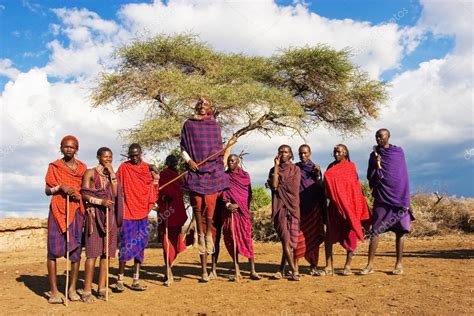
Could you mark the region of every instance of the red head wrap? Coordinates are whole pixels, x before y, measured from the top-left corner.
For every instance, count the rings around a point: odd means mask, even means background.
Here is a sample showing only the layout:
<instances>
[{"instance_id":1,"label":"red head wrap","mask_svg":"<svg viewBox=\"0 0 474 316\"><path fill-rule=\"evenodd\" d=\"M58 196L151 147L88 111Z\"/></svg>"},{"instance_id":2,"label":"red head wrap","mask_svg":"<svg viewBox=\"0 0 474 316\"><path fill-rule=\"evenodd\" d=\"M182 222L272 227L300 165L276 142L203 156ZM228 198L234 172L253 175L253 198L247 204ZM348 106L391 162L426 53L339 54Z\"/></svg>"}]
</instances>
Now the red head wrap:
<instances>
[{"instance_id":1,"label":"red head wrap","mask_svg":"<svg viewBox=\"0 0 474 316\"><path fill-rule=\"evenodd\" d=\"M76 143L77 150L79 150L79 143L76 137L72 135L68 135L64 137L63 137L60 144L61 144L62 147L64 143L68 141L72 141Z\"/></svg>"}]
</instances>

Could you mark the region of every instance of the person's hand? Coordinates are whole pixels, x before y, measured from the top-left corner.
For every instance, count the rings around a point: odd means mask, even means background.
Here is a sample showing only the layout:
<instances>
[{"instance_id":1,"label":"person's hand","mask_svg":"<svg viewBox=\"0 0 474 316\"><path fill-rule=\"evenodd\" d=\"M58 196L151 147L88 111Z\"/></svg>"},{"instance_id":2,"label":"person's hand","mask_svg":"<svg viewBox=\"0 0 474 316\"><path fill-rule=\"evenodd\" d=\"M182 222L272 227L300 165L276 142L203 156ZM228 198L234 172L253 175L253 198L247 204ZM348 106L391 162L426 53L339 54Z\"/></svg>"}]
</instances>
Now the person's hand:
<instances>
[{"instance_id":1,"label":"person's hand","mask_svg":"<svg viewBox=\"0 0 474 316\"><path fill-rule=\"evenodd\" d=\"M114 202L112 200L104 199L101 201L101 205L109 208L110 206L111 208L114 204Z\"/></svg>"},{"instance_id":2,"label":"person's hand","mask_svg":"<svg viewBox=\"0 0 474 316\"><path fill-rule=\"evenodd\" d=\"M316 164L314 166L314 170L318 175L320 173L321 169L320 165Z\"/></svg>"},{"instance_id":3,"label":"person's hand","mask_svg":"<svg viewBox=\"0 0 474 316\"><path fill-rule=\"evenodd\" d=\"M110 174L113 174L114 172L112 164L110 162L106 162L104 165L104 170L108 170L106 171Z\"/></svg>"},{"instance_id":4,"label":"person's hand","mask_svg":"<svg viewBox=\"0 0 474 316\"><path fill-rule=\"evenodd\" d=\"M81 197L82 196L78 193L76 192L72 192L74 193L70 194L71 198L75 201L77 202L80 201Z\"/></svg>"},{"instance_id":5,"label":"person's hand","mask_svg":"<svg viewBox=\"0 0 474 316\"><path fill-rule=\"evenodd\" d=\"M191 170L194 171L199 171L199 168L194 160L192 160L192 159L188 161L188 164Z\"/></svg>"},{"instance_id":6,"label":"person's hand","mask_svg":"<svg viewBox=\"0 0 474 316\"><path fill-rule=\"evenodd\" d=\"M376 155L375 158L374 163L374 167L377 169L381 169L381 162L382 160L380 155Z\"/></svg>"},{"instance_id":7,"label":"person's hand","mask_svg":"<svg viewBox=\"0 0 474 316\"><path fill-rule=\"evenodd\" d=\"M227 207L227 209L233 213L237 211L238 207L238 204L234 203L235 204L229 204Z\"/></svg>"},{"instance_id":8,"label":"person's hand","mask_svg":"<svg viewBox=\"0 0 474 316\"><path fill-rule=\"evenodd\" d=\"M75 192L75 191L71 186L67 185L60 185L60 190L66 194L72 196Z\"/></svg>"},{"instance_id":9,"label":"person's hand","mask_svg":"<svg viewBox=\"0 0 474 316\"><path fill-rule=\"evenodd\" d=\"M276 155L274 159L274 164L277 168L280 164L280 155Z\"/></svg>"},{"instance_id":10,"label":"person's hand","mask_svg":"<svg viewBox=\"0 0 474 316\"><path fill-rule=\"evenodd\" d=\"M160 177L158 173L152 172L153 182L154 185L159 185L159 181Z\"/></svg>"}]
</instances>

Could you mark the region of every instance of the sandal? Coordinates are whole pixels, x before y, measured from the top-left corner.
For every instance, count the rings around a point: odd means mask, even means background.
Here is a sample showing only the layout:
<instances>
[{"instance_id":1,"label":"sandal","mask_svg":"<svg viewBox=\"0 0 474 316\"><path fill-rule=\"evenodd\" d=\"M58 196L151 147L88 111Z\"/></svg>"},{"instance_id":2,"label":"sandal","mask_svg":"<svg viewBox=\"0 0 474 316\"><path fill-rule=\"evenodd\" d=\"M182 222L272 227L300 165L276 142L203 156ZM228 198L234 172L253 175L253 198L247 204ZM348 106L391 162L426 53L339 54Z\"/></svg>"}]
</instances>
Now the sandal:
<instances>
[{"instance_id":1,"label":"sandal","mask_svg":"<svg viewBox=\"0 0 474 316\"><path fill-rule=\"evenodd\" d=\"M209 280L217 280L218 276L217 278L217 273L213 271L209 274L208 278L209 276Z\"/></svg>"},{"instance_id":2,"label":"sandal","mask_svg":"<svg viewBox=\"0 0 474 316\"><path fill-rule=\"evenodd\" d=\"M64 301L63 297L59 292L57 295L51 296L48 299L48 303L51 304L62 304Z\"/></svg>"},{"instance_id":3,"label":"sandal","mask_svg":"<svg viewBox=\"0 0 474 316\"><path fill-rule=\"evenodd\" d=\"M237 276L233 275L235 276L230 276L229 279L230 282L240 282L240 281L242 278L242 276L240 275Z\"/></svg>"},{"instance_id":4,"label":"sandal","mask_svg":"<svg viewBox=\"0 0 474 316\"><path fill-rule=\"evenodd\" d=\"M398 266L400 267L396 267L392 272L393 275L400 275L404 273L403 268L402 266Z\"/></svg>"},{"instance_id":5,"label":"sandal","mask_svg":"<svg viewBox=\"0 0 474 316\"><path fill-rule=\"evenodd\" d=\"M69 291L68 296L69 296L69 300L72 302L76 302L81 300L81 298L79 294L75 290L73 291Z\"/></svg>"},{"instance_id":6,"label":"sandal","mask_svg":"<svg viewBox=\"0 0 474 316\"><path fill-rule=\"evenodd\" d=\"M311 266L310 269L309 273L311 276L315 276L317 273L317 267L315 266Z\"/></svg>"},{"instance_id":7,"label":"sandal","mask_svg":"<svg viewBox=\"0 0 474 316\"><path fill-rule=\"evenodd\" d=\"M333 274L333 273L332 269L328 268L325 268L321 270L316 270L315 273L316 276L328 276Z\"/></svg>"},{"instance_id":8,"label":"sandal","mask_svg":"<svg viewBox=\"0 0 474 316\"><path fill-rule=\"evenodd\" d=\"M138 280L134 280L131 286L129 287L133 290L138 291L145 291L147 288L147 286L143 286L139 284Z\"/></svg>"},{"instance_id":9,"label":"sandal","mask_svg":"<svg viewBox=\"0 0 474 316\"><path fill-rule=\"evenodd\" d=\"M279 271L275 273L271 278L271 279L275 280L279 280L283 278L283 275L281 271Z\"/></svg>"},{"instance_id":10,"label":"sandal","mask_svg":"<svg viewBox=\"0 0 474 316\"><path fill-rule=\"evenodd\" d=\"M206 272L206 274L202 274L201 278L199 280L200 283L208 283L210 280L209 276Z\"/></svg>"},{"instance_id":11,"label":"sandal","mask_svg":"<svg viewBox=\"0 0 474 316\"><path fill-rule=\"evenodd\" d=\"M98 293L97 298L101 300L106 301L106 291L104 288L103 290L99 290ZM113 297L112 296L109 290L108 297L109 298Z\"/></svg>"},{"instance_id":12,"label":"sandal","mask_svg":"<svg viewBox=\"0 0 474 316\"><path fill-rule=\"evenodd\" d=\"M374 273L375 270L371 267L366 267L360 271L359 274L362 275L366 275Z\"/></svg>"},{"instance_id":13,"label":"sandal","mask_svg":"<svg viewBox=\"0 0 474 316\"><path fill-rule=\"evenodd\" d=\"M288 280L291 281L300 281L300 276L298 272L295 272L290 275L292 276L289 276Z\"/></svg>"},{"instance_id":14,"label":"sandal","mask_svg":"<svg viewBox=\"0 0 474 316\"><path fill-rule=\"evenodd\" d=\"M262 277L257 273L255 272L253 273L251 273L250 278L252 280L261 280Z\"/></svg>"},{"instance_id":15,"label":"sandal","mask_svg":"<svg viewBox=\"0 0 474 316\"><path fill-rule=\"evenodd\" d=\"M352 271L351 271L350 267L344 267L343 272L342 270L342 275L345 276L349 276L353 275Z\"/></svg>"},{"instance_id":16,"label":"sandal","mask_svg":"<svg viewBox=\"0 0 474 316\"><path fill-rule=\"evenodd\" d=\"M116 293L117 292L121 292L125 291L125 289L124 282L120 280L117 280L115 288Z\"/></svg>"},{"instance_id":17,"label":"sandal","mask_svg":"<svg viewBox=\"0 0 474 316\"><path fill-rule=\"evenodd\" d=\"M91 303L95 302L95 298L92 294L91 292L83 292L81 296L81 301L85 303Z\"/></svg>"}]
</instances>

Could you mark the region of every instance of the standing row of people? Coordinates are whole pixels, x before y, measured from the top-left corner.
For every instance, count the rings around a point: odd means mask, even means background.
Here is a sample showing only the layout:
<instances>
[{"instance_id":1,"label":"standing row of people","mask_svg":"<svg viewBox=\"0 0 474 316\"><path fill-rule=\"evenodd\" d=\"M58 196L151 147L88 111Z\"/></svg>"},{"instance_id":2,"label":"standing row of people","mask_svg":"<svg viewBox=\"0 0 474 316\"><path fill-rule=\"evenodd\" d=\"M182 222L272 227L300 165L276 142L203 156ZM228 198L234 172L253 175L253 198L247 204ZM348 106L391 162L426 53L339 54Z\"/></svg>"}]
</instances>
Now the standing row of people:
<instances>
[{"instance_id":1,"label":"standing row of people","mask_svg":"<svg viewBox=\"0 0 474 316\"><path fill-rule=\"evenodd\" d=\"M389 231L396 232L396 261L393 274L398 275L403 273L402 259L403 253L403 236L410 231L410 223L414 218L410 208L410 199L408 173L403 150L389 143L390 133L387 129L379 129L375 136L377 144L369 157L367 176L374 200L372 212L370 212L359 181L355 164L351 162L348 148L343 144L336 145L333 151L334 161L328 166L323 178L320 166L311 161L311 148L305 144L299 147L300 163L292 164L293 154L291 147L287 145L281 145L274 160L274 167L269 171L268 185L272 191L272 213L275 229L282 243L282 257L279 270L273 277L280 280L285 274L286 263L290 269L289 280L299 281L298 260L304 256L310 265L310 274L322 276L334 273L333 264L333 243L340 243L346 251L346 260L341 275L352 275L351 265L353 254L357 247L357 240L361 241L368 237L370 239L368 265L360 271L361 276L374 272L374 260L380 234ZM317 270L319 247L324 241L325 247L326 266L321 270Z\"/></svg>"},{"instance_id":2,"label":"standing row of people","mask_svg":"<svg viewBox=\"0 0 474 316\"><path fill-rule=\"evenodd\" d=\"M116 173L112 167L113 153L108 147L101 147L97 152L98 165L88 170L84 163L74 157L79 149L79 142L75 136L67 136L62 139L60 148L63 158L50 163L47 171L45 194L52 196L48 221L48 250L47 258L48 276L51 290L49 303L62 303L63 299L57 287L57 274L56 259L69 253L71 264L71 282L66 300L91 302L95 299L92 293L92 281L97 258L99 258L98 298L106 299L106 274L109 264L107 258L114 258L117 252L118 236L120 230L119 272L116 287L117 292L125 290L123 280L126 261L134 259L133 281L130 288L138 291L146 289L139 282L140 265L144 259L144 250L148 241L148 215L158 197L158 168L141 160L141 147L137 144L130 145L128 154L129 160L121 164ZM84 288L79 294L76 288L81 252L84 245L86 257ZM69 212L69 222L66 223L67 212ZM108 257L106 252L108 247Z\"/></svg>"}]
</instances>

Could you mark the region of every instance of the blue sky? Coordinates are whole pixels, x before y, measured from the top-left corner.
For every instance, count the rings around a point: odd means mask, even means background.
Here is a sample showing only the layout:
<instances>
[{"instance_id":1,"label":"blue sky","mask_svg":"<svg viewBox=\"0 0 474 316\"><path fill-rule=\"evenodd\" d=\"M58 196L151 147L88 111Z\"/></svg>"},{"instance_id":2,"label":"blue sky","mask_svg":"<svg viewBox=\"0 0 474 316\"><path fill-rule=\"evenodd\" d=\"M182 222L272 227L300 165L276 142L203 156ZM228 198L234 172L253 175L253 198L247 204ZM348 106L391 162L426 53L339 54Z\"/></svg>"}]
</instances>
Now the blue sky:
<instances>
[{"instance_id":1,"label":"blue sky","mask_svg":"<svg viewBox=\"0 0 474 316\"><path fill-rule=\"evenodd\" d=\"M392 130L392 142L405 148L410 171L412 191L438 191L459 196L474 196L474 147L472 97L472 21L473 9L471 1L364 1L360 0L288 1L155 1L60 1L0 0L0 104L2 111L0 142L1 156L0 216L42 216L46 214L48 199L43 196L44 174L48 162L58 157L57 144L62 135L74 132L82 141L80 157L90 165L95 164L94 152L98 146L108 145L118 153L123 149L124 141L118 135L119 129L132 127L143 118L143 108L116 114L106 109L92 110L88 97L100 72L109 70L114 66L113 50L138 36L193 31L217 50L271 56L278 48L323 43L338 49L349 47L353 49L353 61L373 78L389 82L390 100L381 106L380 120L368 122L367 130L357 137L344 137L322 126L306 136L306 140L313 148L315 159L324 166L330 162L329 151L335 143L346 142L363 177L367 156L373 142L373 131L382 126ZM236 148L249 150L247 166L256 184L263 183L267 170L258 166L270 166L274 150L282 141L297 146L304 141L300 138L275 137L269 140L259 135L253 135L240 141ZM265 146L254 146L256 141L264 140ZM104 130L96 132L97 123ZM83 118L79 124L73 117ZM34 157L31 163L27 155Z\"/></svg>"}]
</instances>

